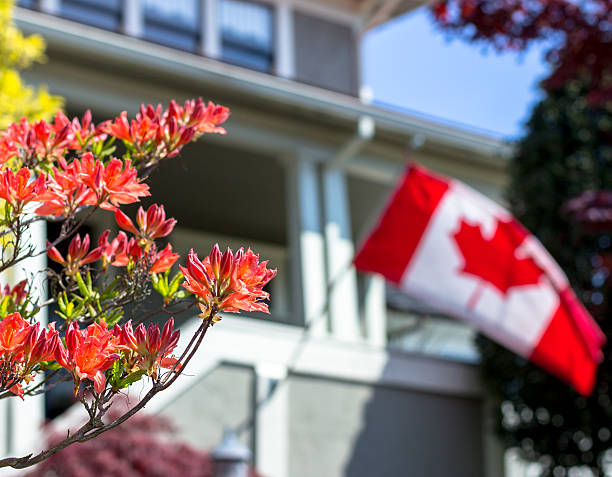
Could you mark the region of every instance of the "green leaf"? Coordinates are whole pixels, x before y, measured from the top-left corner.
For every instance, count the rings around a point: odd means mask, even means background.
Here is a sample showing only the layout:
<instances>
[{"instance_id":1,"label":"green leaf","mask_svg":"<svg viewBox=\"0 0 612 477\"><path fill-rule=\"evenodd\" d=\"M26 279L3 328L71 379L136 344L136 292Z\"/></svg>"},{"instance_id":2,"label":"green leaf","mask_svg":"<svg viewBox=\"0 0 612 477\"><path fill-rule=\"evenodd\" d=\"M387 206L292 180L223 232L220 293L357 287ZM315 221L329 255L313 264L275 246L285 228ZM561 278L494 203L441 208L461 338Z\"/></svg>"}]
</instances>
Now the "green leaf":
<instances>
[{"instance_id":1,"label":"green leaf","mask_svg":"<svg viewBox=\"0 0 612 477\"><path fill-rule=\"evenodd\" d=\"M108 327L111 327L115 325L123 316L123 312L122 308L115 308L104 317L104 321L107 323Z\"/></svg>"},{"instance_id":2,"label":"green leaf","mask_svg":"<svg viewBox=\"0 0 612 477\"><path fill-rule=\"evenodd\" d=\"M80 273L81 272L77 272L75 276L75 279L77 283L79 290L84 297L88 297L89 296L89 292L87 287Z\"/></svg>"},{"instance_id":3,"label":"green leaf","mask_svg":"<svg viewBox=\"0 0 612 477\"><path fill-rule=\"evenodd\" d=\"M117 384L117 389L122 389L138 381L145 375L146 371L147 370L138 370L121 379Z\"/></svg>"},{"instance_id":4,"label":"green leaf","mask_svg":"<svg viewBox=\"0 0 612 477\"><path fill-rule=\"evenodd\" d=\"M125 363L123 359L119 359L114 362L109 371L109 382L113 387L119 381L122 374L125 368Z\"/></svg>"}]
</instances>

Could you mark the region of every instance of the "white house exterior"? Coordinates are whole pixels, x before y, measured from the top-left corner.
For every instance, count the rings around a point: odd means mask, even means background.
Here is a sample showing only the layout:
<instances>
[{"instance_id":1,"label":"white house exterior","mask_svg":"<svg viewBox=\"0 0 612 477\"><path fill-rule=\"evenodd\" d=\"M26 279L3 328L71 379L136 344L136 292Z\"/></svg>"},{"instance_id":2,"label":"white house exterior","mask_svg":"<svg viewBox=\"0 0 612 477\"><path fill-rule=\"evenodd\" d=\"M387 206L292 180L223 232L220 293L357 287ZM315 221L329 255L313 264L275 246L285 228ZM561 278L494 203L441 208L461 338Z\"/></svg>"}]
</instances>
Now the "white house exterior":
<instances>
[{"instance_id":1,"label":"white house exterior","mask_svg":"<svg viewBox=\"0 0 612 477\"><path fill-rule=\"evenodd\" d=\"M418 318L400 310L399 297L378 278L358 274L350 265L355 248L381 211L387 195L405 165L407 155L426 166L465 181L499 201L505 182L510 146L496 138L422 118L382 109L360 99L359 46L364 30L418 6L422 2L395 0L181 0L166 1L24 0L15 17L25 33L41 33L47 41L49 61L26 72L29 83L45 83L53 93L64 96L71 115L91 107L96 120L108 119L124 109L134 115L139 105L201 96L232 108L226 136L211 137L186 149L182 159L163 166L151 179L152 197L179 221L172 242L182 254L192 247L204 255L216 241L222 246L251 246L280 270L271 287L271 318L229 315L210 332L186 376L151 402L147 409L173 418L189 442L208 449L219 442L224 428L233 426L254 452L254 465L267 477L337 476L494 477L503 475L503 455L494 438L485 395L478 378L469 327L430 315ZM25 412L4 406L0 412L8 416L0 433L7 453L24 450L44 412L38 400ZM92 224L95 234L114 224L111 215ZM197 318L183 317L184 336L197 325Z\"/></svg>"}]
</instances>

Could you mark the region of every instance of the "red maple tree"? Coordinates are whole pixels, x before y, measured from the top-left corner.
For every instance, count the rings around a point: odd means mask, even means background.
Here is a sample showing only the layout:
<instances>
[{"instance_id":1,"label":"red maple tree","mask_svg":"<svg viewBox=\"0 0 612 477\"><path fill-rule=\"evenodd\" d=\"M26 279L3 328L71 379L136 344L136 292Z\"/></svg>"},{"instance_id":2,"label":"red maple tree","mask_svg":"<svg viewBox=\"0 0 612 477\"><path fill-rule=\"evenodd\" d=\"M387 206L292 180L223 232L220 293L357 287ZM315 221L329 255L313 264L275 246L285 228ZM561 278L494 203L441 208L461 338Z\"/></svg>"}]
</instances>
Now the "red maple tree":
<instances>
[{"instance_id":1,"label":"red maple tree","mask_svg":"<svg viewBox=\"0 0 612 477\"><path fill-rule=\"evenodd\" d=\"M526 231L514 221L497 221L494 235L490 239L484 238L480 225L472 225L461 219L459 229L452 235L465 262L459 272L471 275L493 286L505 296L511 287L538 284L542 271L532 259L526 257L520 258L516 256L516 250L521 246L527 235Z\"/></svg>"}]
</instances>

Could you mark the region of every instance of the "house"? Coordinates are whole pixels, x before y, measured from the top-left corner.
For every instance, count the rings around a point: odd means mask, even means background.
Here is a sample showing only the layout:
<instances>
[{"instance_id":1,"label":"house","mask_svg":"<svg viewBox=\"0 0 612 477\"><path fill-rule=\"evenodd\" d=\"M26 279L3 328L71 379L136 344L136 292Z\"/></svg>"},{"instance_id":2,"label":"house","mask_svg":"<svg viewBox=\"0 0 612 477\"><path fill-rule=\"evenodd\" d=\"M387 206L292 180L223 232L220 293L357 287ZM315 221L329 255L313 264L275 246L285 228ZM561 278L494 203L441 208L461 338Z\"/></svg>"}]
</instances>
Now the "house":
<instances>
[{"instance_id":1,"label":"house","mask_svg":"<svg viewBox=\"0 0 612 477\"><path fill-rule=\"evenodd\" d=\"M30 83L46 83L50 90L65 97L69 114L80 114L89 107L98 121L116 116L123 109L134 115L139 105L201 96L232 108L227 136L212 137L186 148L181 160L164 165L150 180L154 201L165 204L168 214L179 220L171 242L183 255L191 247L205 255L215 242L229 247L250 246L280 270L271 287L271 317L230 315L212 329L187 375L146 408L173 418L186 438L199 447L212 447L220 441L224 428L233 428L252 449L256 468L269 477L341 476L492 477L503 475L503 454L493 435L486 396L479 382L470 327L419 310L426 318L404 311L408 305L378 277L362 276L349 267L355 248L374 222L409 155L422 164L465 181L497 200L507 180L506 165L511 149L507 143L484 134L410 114L383 109L360 97L360 40L366 29L420 6L420 0L21 0L16 19L25 33L41 33L47 41L49 61L23 74ZM42 401L32 400L28 408L0 407L8 417L3 432L6 453L24 449L43 414ZM92 225L94 235L114 224L111 215ZM199 323L193 316L182 321L184 337Z\"/></svg>"}]
</instances>

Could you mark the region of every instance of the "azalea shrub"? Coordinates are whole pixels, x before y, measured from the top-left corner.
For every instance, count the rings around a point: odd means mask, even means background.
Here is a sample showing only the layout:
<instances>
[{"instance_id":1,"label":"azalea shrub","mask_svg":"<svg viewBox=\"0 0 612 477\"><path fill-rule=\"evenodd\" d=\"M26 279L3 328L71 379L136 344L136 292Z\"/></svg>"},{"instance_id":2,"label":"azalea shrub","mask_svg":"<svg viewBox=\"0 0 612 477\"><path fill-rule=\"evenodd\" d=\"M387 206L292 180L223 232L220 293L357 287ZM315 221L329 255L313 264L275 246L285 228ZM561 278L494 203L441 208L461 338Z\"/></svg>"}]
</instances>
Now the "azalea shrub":
<instances>
[{"instance_id":1,"label":"azalea shrub","mask_svg":"<svg viewBox=\"0 0 612 477\"><path fill-rule=\"evenodd\" d=\"M0 272L20 266L25 259L46 253L57 266L46 271L50 294L43 300L34 288L34 277L0 289L0 398L26 399L49 389L60 379L72 379L75 398L83 404L90 419L81 427L39 454L1 459L0 466L24 468L42 461L71 444L86 441L122 423L177 379L201 343L209 327L219 321L221 312L267 311L268 294L262 288L277 274L251 250L224 251L217 245L201 260L192 249L179 271L172 268L180 258L167 241L176 223L159 203L139 208L133 218L122 208L150 195L147 176L161 163L179 155L183 147L207 134L226 134L222 126L230 114L227 108L200 100L188 100L182 106L172 101L167 109L143 105L134 119L129 119L125 111L113 120L95 124L89 111L81 118L70 119L60 111L51 122L21 120L0 133L0 235L2 242ZM143 324L153 313L128 318L125 307L144 300L153 291L161 296L162 307L156 312L179 313L197 305L202 324L193 336L181 337L171 317L164 324ZM130 410L109 420L105 418L115 396L130 385L145 380L149 390ZM94 213L112 214L120 231L115 235L108 229L96 238L82 233L83 226ZM60 223L58 237L50 237L42 250L31 243L28 231L34 222L43 220ZM41 309L54 305L55 313L48 326L36 321ZM181 339L185 339L181 354L174 354Z\"/></svg>"}]
</instances>

